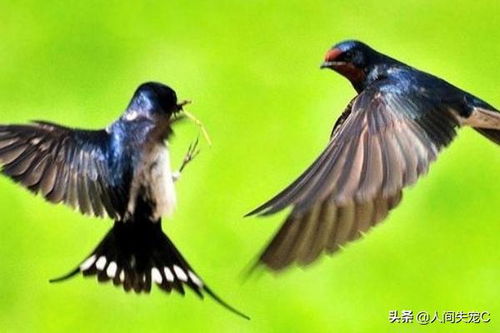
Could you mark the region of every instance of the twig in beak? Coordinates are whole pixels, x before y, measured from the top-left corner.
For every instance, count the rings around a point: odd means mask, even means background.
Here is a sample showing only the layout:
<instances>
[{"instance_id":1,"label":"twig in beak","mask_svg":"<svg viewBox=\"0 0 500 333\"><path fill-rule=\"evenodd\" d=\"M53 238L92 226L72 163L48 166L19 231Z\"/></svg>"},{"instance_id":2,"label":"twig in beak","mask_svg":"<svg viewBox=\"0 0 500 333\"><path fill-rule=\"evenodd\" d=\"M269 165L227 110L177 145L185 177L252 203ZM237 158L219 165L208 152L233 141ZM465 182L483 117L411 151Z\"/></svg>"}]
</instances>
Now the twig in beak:
<instances>
[{"instance_id":1,"label":"twig in beak","mask_svg":"<svg viewBox=\"0 0 500 333\"><path fill-rule=\"evenodd\" d=\"M195 116L188 112L184 110L183 109L183 113L198 126L199 126L209 146L213 145L212 144L211 140L205 127L202 122L195 117Z\"/></svg>"}]
</instances>

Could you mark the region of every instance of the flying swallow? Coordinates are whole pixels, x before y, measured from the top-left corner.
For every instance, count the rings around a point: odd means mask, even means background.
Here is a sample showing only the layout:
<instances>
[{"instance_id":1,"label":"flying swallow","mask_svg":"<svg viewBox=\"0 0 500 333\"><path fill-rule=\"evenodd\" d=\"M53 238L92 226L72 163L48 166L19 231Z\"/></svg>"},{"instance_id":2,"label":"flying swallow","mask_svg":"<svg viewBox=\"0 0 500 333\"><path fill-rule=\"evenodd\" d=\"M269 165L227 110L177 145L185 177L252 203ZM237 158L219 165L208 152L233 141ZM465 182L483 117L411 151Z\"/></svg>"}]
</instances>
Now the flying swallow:
<instances>
[{"instance_id":1,"label":"flying swallow","mask_svg":"<svg viewBox=\"0 0 500 333\"><path fill-rule=\"evenodd\" d=\"M172 124L181 118L179 114L187 102L178 103L176 93L166 85L154 82L147 82L138 87L124 113L114 122L105 129L97 130L74 129L43 121L37 121L27 125L0 125L0 161L3 166L2 172L32 192L40 194L51 203L64 203L78 210L83 214L115 219L113 227L95 249L70 273L51 282L61 281L80 273L86 276L96 276L99 282L111 281L116 285L121 285L126 291L149 292L153 284L169 293L174 290L184 295L186 286L201 297L206 293L225 307L244 318L248 317L221 300L205 283L183 257L161 228L161 218L172 214L177 204L174 183L179 177L181 172L172 172L167 141L172 132ZM194 143L188 151L180 171L194 158L198 151Z\"/></svg>"},{"instance_id":2,"label":"flying swallow","mask_svg":"<svg viewBox=\"0 0 500 333\"><path fill-rule=\"evenodd\" d=\"M500 113L493 106L437 77L418 70L381 53L358 41L344 41L332 47L327 53L321 68L332 69L349 80L357 93L335 124L327 146L310 167L291 184L273 198L248 214L269 215L288 207L292 208L283 225L258 258L256 266L260 264L276 271L281 270L294 263L303 266L310 264L324 252L331 254L337 251L343 245L358 238L387 216L390 210L398 205L402 197L402 190L413 183L428 170L430 163L435 160L439 152L452 141L459 127L470 126L496 144L500 144Z\"/></svg>"}]
</instances>

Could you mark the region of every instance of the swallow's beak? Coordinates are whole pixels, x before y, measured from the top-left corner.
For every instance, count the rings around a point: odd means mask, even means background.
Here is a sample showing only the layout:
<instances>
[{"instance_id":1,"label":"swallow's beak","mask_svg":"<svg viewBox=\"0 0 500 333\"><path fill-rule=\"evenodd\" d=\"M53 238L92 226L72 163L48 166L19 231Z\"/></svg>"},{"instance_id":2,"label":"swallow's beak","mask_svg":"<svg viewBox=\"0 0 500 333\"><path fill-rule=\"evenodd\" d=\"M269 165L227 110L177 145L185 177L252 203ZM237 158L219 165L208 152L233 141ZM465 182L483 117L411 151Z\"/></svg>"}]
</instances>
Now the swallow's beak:
<instances>
[{"instance_id":1,"label":"swallow's beak","mask_svg":"<svg viewBox=\"0 0 500 333\"><path fill-rule=\"evenodd\" d=\"M334 64L335 63L330 61L326 61L324 62L320 65L320 69L331 68L333 68Z\"/></svg>"},{"instance_id":2,"label":"swallow's beak","mask_svg":"<svg viewBox=\"0 0 500 333\"><path fill-rule=\"evenodd\" d=\"M186 105L191 103L192 102L188 100L185 100L181 101L181 102L177 104L177 112L183 111L183 107Z\"/></svg>"},{"instance_id":3,"label":"swallow's beak","mask_svg":"<svg viewBox=\"0 0 500 333\"><path fill-rule=\"evenodd\" d=\"M347 65L347 63L346 62L338 61L325 61L320 65L320 69L324 69L327 68L331 69L335 69L342 66Z\"/></svg>"},{"instance_id":4,"label":"swallow's beak","mask_svg":"<svg viewBox=\"0 0 500 333\"><path fill-rule=\"evenodd\" d=\"M329 50L325 56L324 62L321 64L320 69L328 68L333 69L338 66L343 64L345 63L336 60L342 52L342 51L336 48L332 48L334 49Z\"/></svg>"}]
</instances>

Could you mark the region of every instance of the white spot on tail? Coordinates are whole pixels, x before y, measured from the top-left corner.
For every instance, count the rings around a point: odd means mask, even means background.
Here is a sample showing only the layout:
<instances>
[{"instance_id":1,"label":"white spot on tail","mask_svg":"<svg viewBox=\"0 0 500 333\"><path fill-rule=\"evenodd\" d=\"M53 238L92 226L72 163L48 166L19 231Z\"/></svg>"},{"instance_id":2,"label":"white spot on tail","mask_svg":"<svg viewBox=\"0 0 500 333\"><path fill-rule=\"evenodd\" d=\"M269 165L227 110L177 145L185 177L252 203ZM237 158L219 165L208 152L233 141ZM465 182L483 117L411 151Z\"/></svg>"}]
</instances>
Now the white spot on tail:
<instances>
[{"instance_id":1,"label":"white spot on tail","mask_svg":"<svg viewBox=\"0 0 500 333\"><path fill-rule=\"evenodd\" d=\"M190 278L193 282L194 283L198 286L201 287L203 286L203 282L191 271L188 271L188 274Z\"/></svg>"},{"instance_id":2,"label":"white spot on tail","mask_svg":"<svg viewBox=\"0 0 500 333\"><path fill-rule=\"evenodd\" d=\"M167 281L172 282L173 282L175 278L171 270L167 267L166 268L165 266L164 271Z\"/></svg>"},{"instance_id":3,"label":"white spot on tail","mask_svg":"<svg viewBox=\"0 0 500 333\"><path fill-rule=\"evenodd\" d=\"M110 278L114 278L116 276L117 268L118 268L116 263L115 262L111 262L108 267L106 271L108 277Z\"/></svg>"},{"instance_id":4,"label":"white spot on tail","mask_svg":"<svg viewBox=\"0 0 500 333\"><path fill-rule=\"evenodd\" d=\"M181 281L186 282L187 282L188 278L186 274L181 268L176 265L173 265L173 269L176 275Z\"/></svg>"},{"instance_id":5,"label":"white spot on tail","mask_svg":"<svg viewBox=\"0 0 500 333\"><path fill-rule=\"evenodd\" d=\"M80 266L80 270L83 271L84 271L90 268L94 263L96 259L96 257L97 256L93 255L92 256L86 259Z\"/></svg>"},{"instance_id":6,"label":"white spot on tail","mask_svg":"<svg viewBox=\"0 0 500 333\"><path fill-rule=\"evenodd\" d=\"M105 256L100 256L97 261L95 265L98 270L103 270L106 265L107 260L106 260Z\"/></svg>"},{"instance_id":7,"label":"white spot on tail","mask_svg":"<svg viewBox=\"0 0 500 333\"><path fill-rule=\"evenodd\" d=\"M151 270L151 274L153 282L158 283L156 284L161 284L163 279L162 280L162 276L159 270L155 267L154 266Z\"/></svg>"}]
</instances>

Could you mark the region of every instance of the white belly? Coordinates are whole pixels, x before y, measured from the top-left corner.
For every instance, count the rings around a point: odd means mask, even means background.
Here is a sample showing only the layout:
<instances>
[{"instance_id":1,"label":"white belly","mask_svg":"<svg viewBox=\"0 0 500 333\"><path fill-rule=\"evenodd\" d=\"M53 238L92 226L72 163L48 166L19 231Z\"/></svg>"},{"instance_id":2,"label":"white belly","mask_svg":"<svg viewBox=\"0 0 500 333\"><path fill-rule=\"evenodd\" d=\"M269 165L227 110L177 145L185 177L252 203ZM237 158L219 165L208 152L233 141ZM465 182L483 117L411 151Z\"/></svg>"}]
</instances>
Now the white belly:
<instances>
[{"instance_id":1,"label":"white belly","mask_svg":"<svg viewBox=\"0 0 500 333\"><path fill-rule=\"evenodd\" d=\"M153 151L152 160L153 162L150 167L145 169L145 171L149 169L149 175L146 175L147 184L151 185L149 191L151 195L151 200L155 203L156 207L152 217L156 220L163 216L171 216L176 206L176 196L170 163L170 158L168 150L165 146L157 145Z\"/></svg>"},{"instance_id":2,"label":"white belly","mask_svg":"<svg viewBox=\"0 0 500 333\"><path fill-rule=\"evenodd\" d=\"M170 159L169 152L166 146L162 144L155 144L142 158L142 164L138 169L135 175L131 189L128 207L128 214L133 215L136 207L136 203L139 195L143 195L151 203L152 211L152 220L155 221L159 219L163 216L171 216L176 206L176 196L170 163Z\"/></svg>"}]
</instances>

